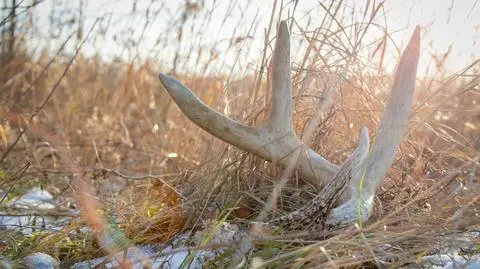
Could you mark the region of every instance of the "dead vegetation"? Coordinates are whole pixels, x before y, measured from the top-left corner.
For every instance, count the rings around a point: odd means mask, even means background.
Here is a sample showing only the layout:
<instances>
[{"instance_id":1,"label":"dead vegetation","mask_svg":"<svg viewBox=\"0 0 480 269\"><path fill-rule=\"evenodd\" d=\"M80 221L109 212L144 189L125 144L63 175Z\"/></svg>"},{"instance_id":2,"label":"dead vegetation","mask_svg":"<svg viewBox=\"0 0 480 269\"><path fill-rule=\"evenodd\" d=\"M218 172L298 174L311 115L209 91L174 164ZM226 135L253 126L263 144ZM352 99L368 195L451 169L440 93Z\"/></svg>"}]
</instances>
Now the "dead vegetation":
<instances>
[{"instance_id":1,"label":"dead vegetation","mask_svg":"<svg viewBox=\"0 0 480 269\"><path fill-rule=\"evenodd\" d=\"M158 68L166 64L150 59L144 61L115 59L107 62L98 57L54 55L46 50L34 56L18 43L13 59L0 67L2 81L0 87L0 189L9 193L9 198L2 198L2 206L5 210L7 201L32 186L41 186L58 198L64 208L77 208L79 201L75 194L79 187L76 178L80 176L92 186L92 196L105 223L109 226L112 216L119 216L123 223L118 227L128 238L127 243L164 242L181 231L195 231L212 220L226 219L247 225L263 208L281 173L278 167L226 144L206 133L185 118L162 87L157 77L160 71L174 71L205 103L232 118L253 125L263 121L269 93L269 64L272 39L265 41L265 55L257 60L253 73L230 72L227 68L220 74L182 72L180 53L172 70ZM480 154L480 61L476 61L454 74L436 73L418 78L414 106L408 129L394 163L377 194L374 215L367 224L325 234L322 240L308 232L266 237L256 243L260 250L252 255L265 268L336 267L398 267L435 250L440 238L446 238L458 231L478 231L480 222L479 199L480 188L478 163ZM293 61L292 72L294 87L294 124L300 137L306 123L312 119L313 107L326 87L338 86L338 95L326 113L320 118L311 147L339 165L355 147L360 127L367 126L374 134L393 78L387 73L373 72L379 65L362 59L355 47L338 47L342 39L327 29L346 31L348 25L333 4L326 8L328 15L321 25L294 25L294 31L304 42L303 59ZM67 239L69 234L93 220L76 219L60 233L41 231L28 238L0 229L0 249L14 259L34 251L45 251L65 261L76 261L100 255L94 238ZM295 175L283 190L272 215L278 216L298 209L316 194L316 189ZM208 70L218 57L212 54L201 70ZM368 16L373 21L382 9L377 6ZM359 33L373 27L371 23L359 24ZM331 25L335 18L344 24L339 30ZM199 7L191 4L184 11L196 13ZM266 30L274 32L276 18ZM159 225L153 229L143 223ZM362 38L353 41L360 46ZM119 194L117 188L127 188ZM294 7L292 2L285 9Z\"/></svg>"}]
</instances>

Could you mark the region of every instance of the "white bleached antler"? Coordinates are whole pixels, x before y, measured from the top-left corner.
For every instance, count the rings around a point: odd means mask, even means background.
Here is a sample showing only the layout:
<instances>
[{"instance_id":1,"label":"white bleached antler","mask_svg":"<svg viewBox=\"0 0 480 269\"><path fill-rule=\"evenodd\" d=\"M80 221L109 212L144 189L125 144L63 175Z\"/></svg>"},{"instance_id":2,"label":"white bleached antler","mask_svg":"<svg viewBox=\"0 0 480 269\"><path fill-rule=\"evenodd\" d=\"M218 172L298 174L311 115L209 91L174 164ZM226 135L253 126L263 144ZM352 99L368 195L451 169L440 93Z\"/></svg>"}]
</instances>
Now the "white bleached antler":
<instances>
[{"instance_id":1,"label":"white bleached antler","mask_svg":"<svg viewBox=\"0 0 480 269\"><path fill-rule=\"evenodd\" d=\"M329 184L329 180L339 180L338 171L349 171L349 175L340 177L347 179L348 190L344 192L342 186L335 187L335 200L341 195L340 200L342 204L333 210L326 221L330 225L343 225L356 221L358 217L358 202L360 181L363 174L357 172L363 167L367 168L364 178L364 187L361 192L361 206L362 220L367 220L373 207L373 198L376 189L393 161L395 153L405 132L412 101L419 54L420 31L418 26L402 56L395 76L394 85L377 133L370 157L365 161L361 159L357 160L349 158L350 162L356 164L347 169L342 169L333 164L317 153L309 148L295 160L302 177L319 187L326 186L335 186L335 184ZM276 162L286 166L294 156L293 152L303 146L302 141L296 136L293 126L292 99L292 86L290 74L290 51L288 27L286 21L282 21L279 27L273 60L272 91L271 104L268 124L257 127L248 126L230 119L208 107L180 82L165 74L160 74L160 80L177 104L189 119L208 132L226 142L267 160ZM368 141L366 148L361 142L359 148L368 151ZM365 128L361 137L369 134Z\"/></svg>"},{"instance_id":2,"label":"white bleached antler","mask_svg":"<svg viewBox=\"0 0 480 269\"><path fill-rule=\"evenodd\" d=\"M374 196L377 188L390 167L406 130L414 96L415 82L416 75L419 57L420 39L420 27L417 25L409 42L400 59L395 75L391 92L388 100L373 144L371 148L371 152L366 164L365 176L361 177L352 177L349 191L344 193L341 199L342 204L332 211L327 221L327 224L341 226L358 221L359 217L358 213L360 204L361 220L366 221L370 216L373 208ZM362 186L361 190L358 189Z\"/></svg>"}]
</instances>

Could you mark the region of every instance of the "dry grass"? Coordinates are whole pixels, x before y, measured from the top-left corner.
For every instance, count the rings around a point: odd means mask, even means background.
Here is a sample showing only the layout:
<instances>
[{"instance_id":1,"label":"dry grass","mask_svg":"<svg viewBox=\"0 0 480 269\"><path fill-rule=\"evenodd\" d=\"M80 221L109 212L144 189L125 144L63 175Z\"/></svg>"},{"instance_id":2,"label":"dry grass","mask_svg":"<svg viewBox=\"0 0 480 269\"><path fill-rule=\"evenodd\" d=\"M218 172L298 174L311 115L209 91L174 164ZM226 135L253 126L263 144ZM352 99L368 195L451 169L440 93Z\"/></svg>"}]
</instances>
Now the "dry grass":
<instances>
[{"instance_id":1,"label":"dry grass","mask_svg":"<svg viewBox=\"0 0 480 269\"><path fill-rule=\"evenodd\" d=\"M166 229L171 233L159 236L162 242L181 230L197 230L205 219L219 218L227 211L236 209L228 218L239 223L256 216L261 210L280 174L280 169L253 156L227 145L195 126L179 111L157 79L157 63L150 60L138 63L120 61L104 62L98 57L78 56L43 109L36 111L36 107L46 98L66 68L68 61L58 60L49 65L47 73L41 72L54 57L46 51L36 58L19 49L11 62L0 70L5 79L1 87L0 126L6 130L0 141L0 157L12 145L23 127L27 131L0 165L2 174L12 175L27 163L31 166L19 177L0 176L0 187L18 193L32 185L41 185L61 199L66 207L74 203L75 175L82 174L94 187L93 196L102 202L102 214L124 214L112 185L135 186L148 182L177 188L181 193L155 196L151 199L181 198L185 216L178 215L179 201L171 203L166 215L181 218L182 229L174 218ZM324 240L311 240L312 235L299 233L257 241L260 251L253 255L267 262L264 266L273 268L284 267L397 267L433 250L440 239L453 232L480 229L478 157L480 153L480 109L479 75L480 65L477 61L462 72L447 77L442 73L418 79L417 94L409 128L394 163L377 194L374 216L362 230L354 227L324 235ZM294 30L308 41L304 59L293 65L296 130L300 136L306 123L311 120L313 107L321 92L345 79L345 83L332 106L320 118L311 147L339 165L353 149L361 125L375 131L392 80L391 76L360 71L376 68L356 59L357 55L352 47L348 52L335 45L343 40L334 34L327 38L327 52L318 55L322 27L328 30L334 14L312 32L310 24ZM194 75L177 74L205 103L235 119L252 124L261 124L267 104L264 97L269 95L267 75L269 68L267 62L270 49L267 40L264 58L258 62L258 74ZM82 238L82 246L64 244L65 234L81 225L79 220L65 229L64 234L42 234L35 240L22 241L23 250L8 249L18 257L32 250L53 252L43 247L49 244L57 246L53 254L66 259L75 260L98 255L95 240ZM277 204L277 215L297 209L315 194L315 190L295 177L285 188ZM135 235L135 229L144 229L132 218L125 229L132 241L159 241ZM340 71L347 66L350 72ZM21 237L9 235L16 240ZM365 31L372 25L366 24Z\"/></svg>"}]
</instances>

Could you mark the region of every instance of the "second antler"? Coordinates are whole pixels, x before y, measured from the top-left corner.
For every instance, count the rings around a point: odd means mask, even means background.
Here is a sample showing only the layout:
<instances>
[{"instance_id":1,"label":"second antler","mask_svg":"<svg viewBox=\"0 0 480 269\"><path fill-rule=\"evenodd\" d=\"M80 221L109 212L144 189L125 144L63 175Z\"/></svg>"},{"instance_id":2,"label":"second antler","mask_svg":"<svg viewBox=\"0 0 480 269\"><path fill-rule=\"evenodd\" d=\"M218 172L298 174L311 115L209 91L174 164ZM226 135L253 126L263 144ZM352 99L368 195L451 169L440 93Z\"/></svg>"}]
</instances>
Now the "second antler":
<instances>
[{"instance_id":1,"label":"second antler","mask_svg":"<svg viewBox=\"0 0 480 269\"><path fill-rule=\"evenodd\" d=\"M272 65L272 93L268 124L256 127L248 126L228 118L207 106L180 82L165 74L160 74L160 80L179 107L189 119L208 132L226 142L269 161L278 163L286 166L293 158L302 177L315 185L323 188L316 198L302 208L277 220L287 225L297 222L301 219L333 225L344 225L357 221L360 216L363 221L368 219L372 210L375 191L394 160L395 153L405 132L412 104L419 54L420 32L418 25L407 47L403 53L397 68L391 93L381 120L371 152L368 158L369 144L368 130L364 127L361 132L359 146L341 168L336 166L308 147L296 136L293 126L292 95L292 84L290 74L290 45L288 27L286 21L282 21L279 27ZM329 212L337 200L342 203ZM292 154L298 149L303 150L302 154ZM360 205L361 216L358 215ZM360 184L362 177L364 183Z\"/></svg>"}]
</instances>

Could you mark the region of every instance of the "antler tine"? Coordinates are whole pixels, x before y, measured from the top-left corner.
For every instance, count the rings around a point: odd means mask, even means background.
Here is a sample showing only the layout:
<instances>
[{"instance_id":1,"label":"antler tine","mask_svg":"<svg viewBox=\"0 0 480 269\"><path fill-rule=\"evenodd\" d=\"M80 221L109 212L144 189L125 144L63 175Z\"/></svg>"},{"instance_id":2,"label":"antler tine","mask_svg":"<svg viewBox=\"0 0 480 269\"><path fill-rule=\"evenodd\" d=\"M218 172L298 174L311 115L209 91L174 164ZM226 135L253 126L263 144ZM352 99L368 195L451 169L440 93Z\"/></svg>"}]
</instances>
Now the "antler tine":
<instances>
[{"instance_id":1,"label":"antler tine","mask_svg":"<svg viewBox=\"0 0 480 269\"><path fill-rule=\"evenodd\" d=\"M367 166L367 173L365 177L365 188L373 193L387 172L393 161L397 150L406 131L413 100L414 94L416 73L419 59L420 35L420 27L417 26L407 46L402 55L398 65L389 99L387 103L377 132L370 159Z\"/></svg>"},{"instance_id":2,"label":"antler tine","mask_svg":"<svg viewBox=\"0 0 480 269\"><path fill-rule=\"evenodd\" d=\"M281 21L278 30L277 38L273 57L272 68L272 95L271 99L269 121L267 125L268 129L279 134L295 133L293 126L292 95L292 85L290 71L290 38L287 23L286 21Z\"/></svg>"},{"instance_id":3,"label":"antler tine","mask_svg":"<svg viewBox=\"0 0 480 269\"><path fill-rule=\"evenodd\" d=\"M261 131L253 127L247 126L230 119L210 108L198 98L185 86L177 80L165 74L161 73L159 76L161 82L175 101L184 114L192 121L213 135L231 144L245 149L249 151L253 151L259 146L257 142L260 135Z\"/></svg>"},{"instance_id":4,"label":"antler tine","mask_svg":"<svg viewBox=\"0 0 480 269\"><path fill-rule=\"evenodd\" d=\"M390 167L395 157L395 153L399 146L406 130L414 95L415 80L419 58L420 38L420 28L418 25L415 29L410 41L402 55L398 65L389 99L387 103L373 144L371 153L366 163L365 175L361 184L362 176L353 176L350 185L350 190L344 193L340 200L342 203L332 211L327 220L328 225L343 226L358 221L359 216L363 222L370 217L373 207L375 191Z\"/></svg>"}]
</instances>

